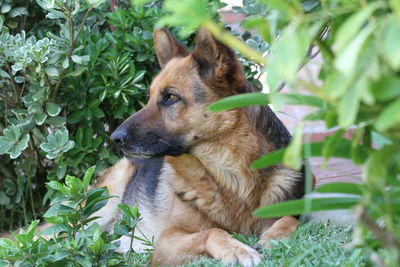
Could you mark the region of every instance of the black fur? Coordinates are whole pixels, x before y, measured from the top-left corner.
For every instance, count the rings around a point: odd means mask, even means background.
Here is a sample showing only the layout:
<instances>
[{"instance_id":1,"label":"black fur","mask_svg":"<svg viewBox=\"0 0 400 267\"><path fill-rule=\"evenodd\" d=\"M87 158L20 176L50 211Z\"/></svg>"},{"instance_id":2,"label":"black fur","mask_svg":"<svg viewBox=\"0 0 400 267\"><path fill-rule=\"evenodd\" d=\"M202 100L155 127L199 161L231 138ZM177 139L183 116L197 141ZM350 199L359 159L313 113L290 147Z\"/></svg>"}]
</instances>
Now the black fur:
<instances>
[{"instance_id":1,"label":"black fur","mask_svg":"<svg viewBox=\"0 0 400 267\"><path fill-rule=\"evenodd\" d=\"M130 205L136 205L140 203L144 205L150 203L155 206L157 205L154 202L159 182L159 176L161 173L162 166L164 161L163 158L152 158L146 159L130 158L130 159L136 167L136 171L130 182L127 187L124 193L123 199L123 203Z\"/></svg>"},{"instance_id":2,"label":"black fur","mask_svg":"<svg viewBox=\"0 0 400 267\"><path fill-rule=\"evenodd\" d=\"M270 108L269 106L260 106L258 113L255 119L255 123L256 129L260 130L267 137L267 141L272 145L278 149L285 147L290 143L291 137L290 133L284 125L280 120Z\"/></svg>"},{"instance_id":3,"label":"black fur","mask_svg":"<svg viewBox=\"0 0 400 267\"><path fill-rule=\"evenodd\" d=\"M207 98L207 93L201 84L195 84L193 91L194 97L195 102L201 104L205 102L206 102Z\"/></svg>"}]
</instances>

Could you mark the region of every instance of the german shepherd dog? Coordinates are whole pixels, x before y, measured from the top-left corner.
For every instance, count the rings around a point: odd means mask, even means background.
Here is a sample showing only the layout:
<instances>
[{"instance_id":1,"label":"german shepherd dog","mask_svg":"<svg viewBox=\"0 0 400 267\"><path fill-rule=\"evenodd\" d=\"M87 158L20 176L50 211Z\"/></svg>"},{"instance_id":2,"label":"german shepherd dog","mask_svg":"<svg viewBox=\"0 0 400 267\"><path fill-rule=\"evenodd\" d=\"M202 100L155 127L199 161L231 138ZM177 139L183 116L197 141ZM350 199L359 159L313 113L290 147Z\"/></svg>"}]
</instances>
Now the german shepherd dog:
<instances>
[{"instance_id":1,"label":"german shepherd dog","mask_svg":"<svg viewBox=\"0 0 400 267\"><path fill-rule=\"evenodd\" d=\"M98 222L106 229L110 229L118 214L117 204L121 202L131 205L137 205L142 215L138 228L143 235L154 238L155 246L151 265L178 265L203 256L209 256L219 259L228 264L236 263L245 266L257 265L261 260L257 251L233 238L230 233L255 234L260 237L259 243L267 246L270 239L285 238L296 229L299 220L290 216L271 219L261 219L251 216L252 211L260 207L287 200L301 198L304 194L304 173L293 170L280 164L260 170L254 170L249 167L252 161L265 154L288 145L291 137L287 129L268 106L248 107L214 113L206 109L210 104L224 97L252 91L246 79L242 68L233 51L215 39L202 28L198 33L195 47L190 54L166 29L155 29L154 34L155 48L161 69L149 88L149 101L145 107L124 121L110 136L118 145L127 157L105 171L96 186L107 186L110 194L120 196L113 199L95 215L104 216ZM130 239L122 239L121 251L129 249ZM134 243L135 250L146 249L136 239Z\"/></svg>"}]
</instances>

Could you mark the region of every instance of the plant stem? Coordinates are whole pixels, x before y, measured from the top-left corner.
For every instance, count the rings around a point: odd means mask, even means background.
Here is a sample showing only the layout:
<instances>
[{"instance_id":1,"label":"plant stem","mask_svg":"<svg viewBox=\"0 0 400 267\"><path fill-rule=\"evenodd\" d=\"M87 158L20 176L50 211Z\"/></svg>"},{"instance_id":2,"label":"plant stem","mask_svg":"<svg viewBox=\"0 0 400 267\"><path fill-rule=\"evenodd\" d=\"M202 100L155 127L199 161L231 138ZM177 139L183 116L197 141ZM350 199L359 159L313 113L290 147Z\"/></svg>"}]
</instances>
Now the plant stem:
<instances>
[{"instance_id":1,"label":"plant stem","mask_svg":"<svg viewBox=\"0 0 400 267\"><path fill-rule=\"evenodd\" d=\"M52 89L52 85L48 75L47 74L46 72L45 75L45 79L48 85L50 90Z\"/></svg>"},{"instance_id":2,"label":"plant stem","mask_svg":"<svg viewBox=\"0 0 400 267\"><path fill-rule=\"evenodd\" d=\"M13 107L16 107L16 104L10 99L5 95L0 93L0 99L1 99L7 104Z\"/></svg>"},{"instance_id":3,"label":"plant stem","mask_svg":"<svg viewBox=\"0 0 400 267\"><path fill-rule=\"evenodd\" d=\"M241 40L225 31L221 26L210 20L208 20L203 23L204 28L210 32L214 37L223 43L235 49L244 56L249 59L263 66L266 64L266 61L262 54L253 49L248 46Z\"/></svg>"},{"instance_id":4,"label":"plant stem","mask_svg":"<svg viewBox=\"0 0 400 267\"><path fill-rule=\"evenodd\" d=\"M135 252L133 250L133 244L135 229L136 226L134 226L131 233L130 248L129 253Z\"/></svg>"},{"instance_id":5,"label":"plant stem","mask_svg":"<svg viewBox=\"0 0 400 267\"><path fill-rule=\"evenodd\" d=\"M6 64L8 73L10 76L10 78L12 86L14 92L15 98L14 104L18 105L18 94L19 96L18 92L19 90L18 86L15 81L12 72L11 64L8 61Z\"/></svg>"},{"instance_id":6,"label":"plant stem","mask_svg":"<svg viewBox=\"0 0 400 267\"><path fill-rule=\"evenodd\" d=\"M367 226L367 228L371 230L377 238L377 239L381 241L384 246L391 247L395 248L400 254L400 241L395 237L394 233L385 230L376 225L373 219L364 211L363 211L360 217L361 221Z\"/></svg>"},{"instance_id":7,"label":"plant stem","mask_svg":"<svg viewBox=\"0 0 400 267\"><path fill-rule=\"evenodd\" d=\"M72 17L69 17L67 21L68 21L70 32L70 45L67 57L70 61L73 51L76 41L80 35L87 20L89 14L93 8L92 6L89 6L80 25L76 34L76 36L74 33ZM56 100L57 94L63 80L64 79L68 69L64 69L62 73L61 73L58 81L54 89L52 98L54 102Z\"/></svg>"}]
</instances>

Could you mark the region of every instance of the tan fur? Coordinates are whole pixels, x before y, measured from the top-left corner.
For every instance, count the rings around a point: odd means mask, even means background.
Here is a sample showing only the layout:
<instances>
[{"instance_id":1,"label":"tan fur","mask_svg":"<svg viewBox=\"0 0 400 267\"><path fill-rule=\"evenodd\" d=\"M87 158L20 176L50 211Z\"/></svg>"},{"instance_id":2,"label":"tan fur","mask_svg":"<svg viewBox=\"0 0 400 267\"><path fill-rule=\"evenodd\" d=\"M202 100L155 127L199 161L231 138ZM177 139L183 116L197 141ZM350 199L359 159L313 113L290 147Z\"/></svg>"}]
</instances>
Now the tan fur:
<instances>
[{"instance_id":1,"label":"tan fur","mask_svg":"<svg viewBox=\"0 0 400 267\"><path fill-rule=\"evenodd\" d=\"M282 239L286 238L292 233L296 230L299 223L298 220L293 217L289 216L284 216L278 220L264 233L261 236L259 243L267 247L269 247L269 241L271 240Z\"/></svg>"},{"instance_id":2,"label":"tan fur","mask_svg":"<svg viewBox=\"0 0 400 267\"><path fill-rule=\"evenodd\" d=\"M268 245L269 239L285 238L296 229L298 222L296 218L290 217L271 219L259 219L252 216L251 212L260 207L284 200L287 194L294 186L299 173L280 165L260 171L251 169L249 164L260 156L276 149L252 123L253 116L247 107L221 112L210 112L206 107L225 96L243 92L247 84L242 68L231 51L214 40L208 33L200 31L195 50L190 55L166 30L156 30L154 35L156 52L162 69L149 88L150 99L146 106L125 121L134 120L135 131L146 133L154 129L161 129L170 136L177 136L190 148L190 152L179 156L166 156L153 202L157 203L158 210L153 210L139 201L138 205L144 219L137 225L148 238L154 238L155 244L152 265L178 265L205 255L220 259L227 263L238 263L248 267L260 263L260 255L252 248L232 238L230 233L236 232L246 234L254 233L261 237L260 243ZM97 187L107 186L111 195L116 195L120 198L111 199L106 206L94 215L104 217L98 221L105 229L110 229L118 214L117 207L136 169L128 160L124 159L106 171L98 182ZM159 105L166 87L172 93L179 95L183 99L167 109ZM211 62L212 72L200 73L199 62ZM126 237L122 242L122 251L128 249Z\"/></svg>"}]
</instances>

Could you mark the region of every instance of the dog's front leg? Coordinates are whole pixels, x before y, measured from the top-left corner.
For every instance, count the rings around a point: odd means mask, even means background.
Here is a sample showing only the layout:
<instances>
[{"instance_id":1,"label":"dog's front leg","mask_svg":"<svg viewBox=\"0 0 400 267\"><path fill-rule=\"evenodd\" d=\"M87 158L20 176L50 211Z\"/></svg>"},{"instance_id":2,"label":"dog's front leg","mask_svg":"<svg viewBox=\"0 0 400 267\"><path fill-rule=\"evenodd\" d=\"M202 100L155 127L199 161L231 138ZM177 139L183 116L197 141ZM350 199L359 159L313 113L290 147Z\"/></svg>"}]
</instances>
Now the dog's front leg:
<instances>
[{"instance_id":1,"label":"dog's front leg","mask_svg":"<svg viewBox=\"0 0 400 267\"><path fill-rule=\"evenodd\" d=\"M213 228L194 233L190 233L183 229L178 227L173 227L163 231L157 244L156 245L151 265L156 267L158 263L163 266L168 265L178 265L183 264L191 260L197 259L201 256L210 256L221 260L228 264L240 264L246 267L259 264L261 260L257 251L233 238L225 231L217 228Z\"/></svg>"},{"instance_id":2,"label":"dog's front leg","mask_svg":"<svg viewBox=\"0 0 400 267\"><path fill-rule=\"evenodd\" d=\"M279 239L283 239L286 238L297 229L298 224L299 226L299 221L295 218L291 216L284 216L276 221L269 229L264 232L260 238L259 243L260 244L266 247L269 247L269 243L271 239L275 240Z\"/></svg>"}]
</instances>

